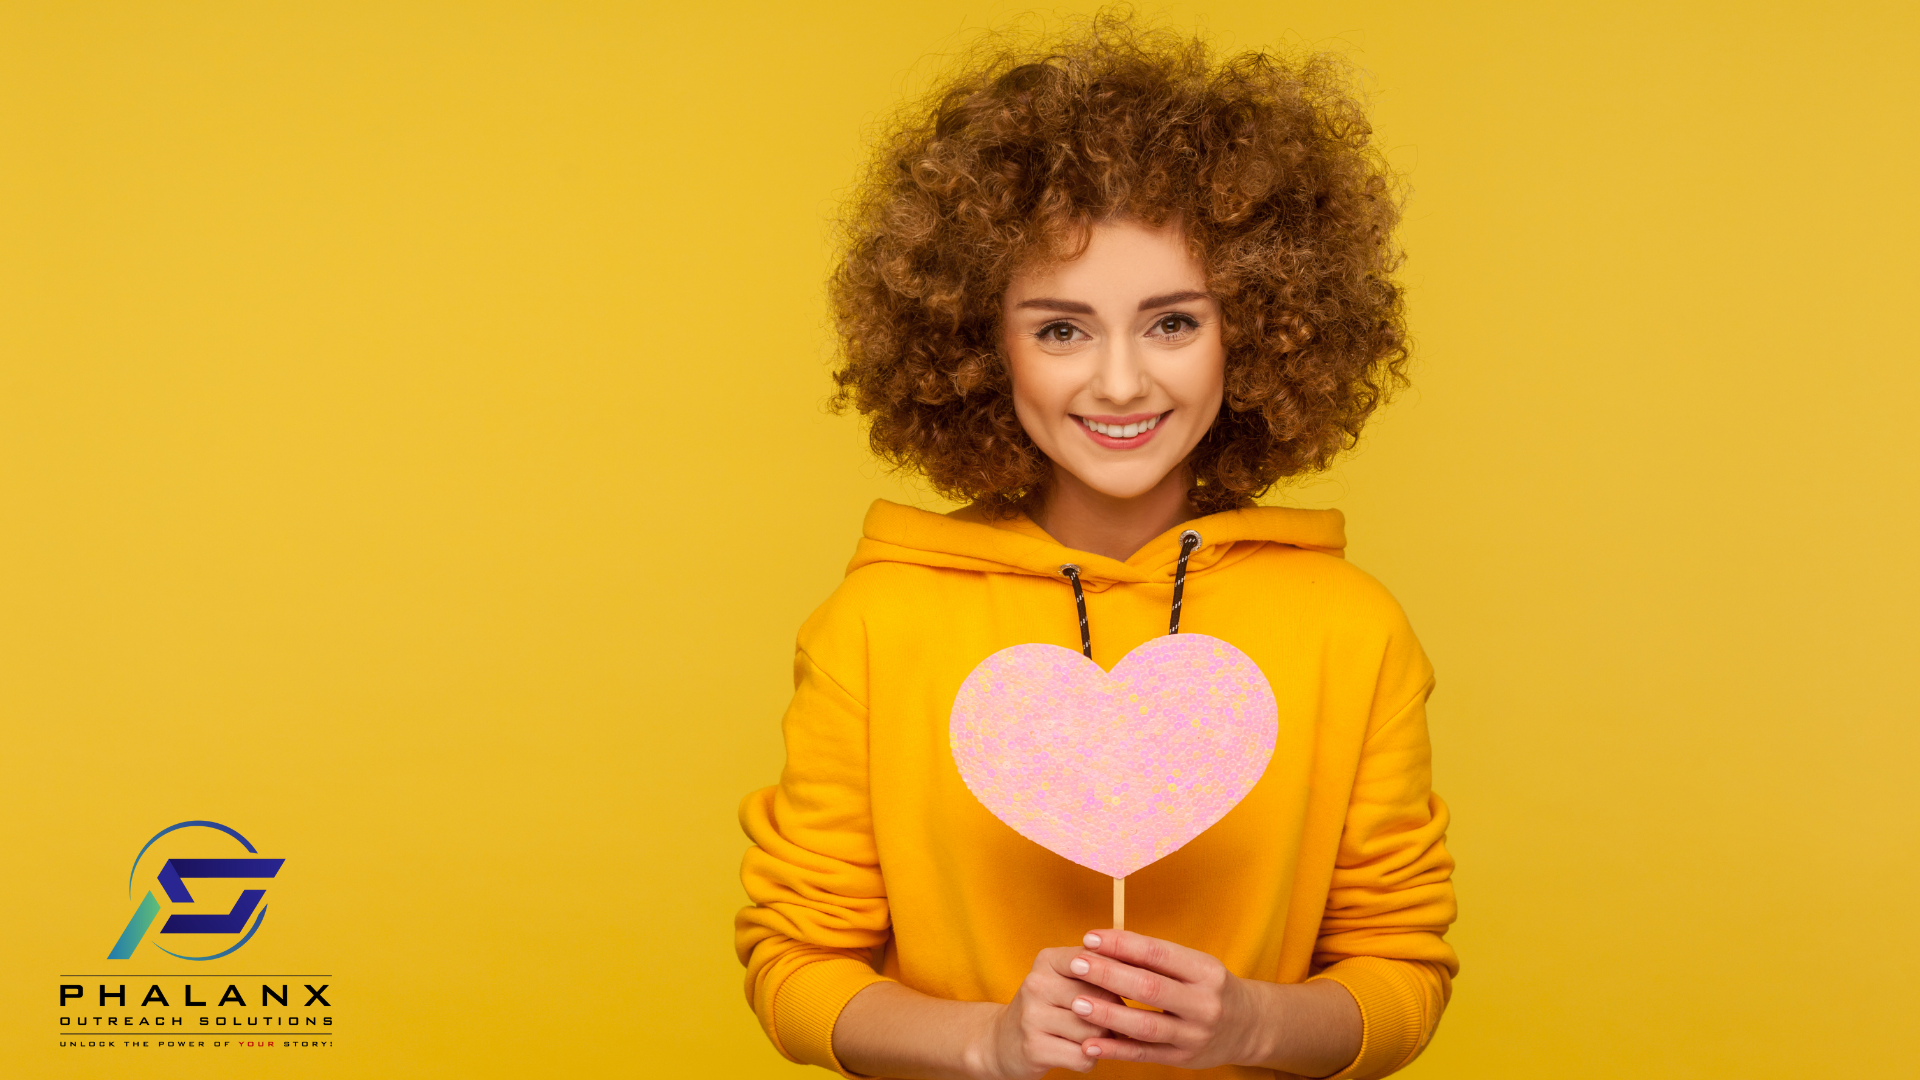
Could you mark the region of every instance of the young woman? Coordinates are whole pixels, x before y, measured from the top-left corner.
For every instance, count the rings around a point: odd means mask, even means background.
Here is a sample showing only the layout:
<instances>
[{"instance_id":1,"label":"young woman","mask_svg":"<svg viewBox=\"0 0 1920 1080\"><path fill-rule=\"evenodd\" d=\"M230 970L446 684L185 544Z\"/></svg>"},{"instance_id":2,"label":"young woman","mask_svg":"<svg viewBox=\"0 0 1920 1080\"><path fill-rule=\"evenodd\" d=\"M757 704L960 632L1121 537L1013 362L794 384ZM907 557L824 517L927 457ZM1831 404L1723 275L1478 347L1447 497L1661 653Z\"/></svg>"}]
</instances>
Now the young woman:
<instances>
[{"instance_id":1,"label":"young woman","mask_svg":"<svg viewBox=\"0 0 1920 1080\"><path fill-rule=\"evenodd\" d=\"M1346 449L1399 374L1407 353L1391 233L1398 211L1363 118L1329 62L1249 54L1214 63L1200 43L1139 33L1111 20L1033 55L981 59L899 126L862 186L831 293L846 351L840 395L870 419L873 448L970 505L947 516L876 502L843 584L800 630L782 781L744 801L746 907L736 922L751 1004L782 1054L857 1077L1037 1078L1052 1069L1134 1076L1383 1076L1413 1060L1437 1025L1458 963L1442 936L1454 915L1444 807L1430 791L1424 708L1433 675L1398 606L1375 581L1343 562L1339 513L1255 507L1252 498ZM1025 840L974 799L955 766L947 733L957 690L982 659L1033 641L1085 650L1104 670L1171 627L1227 640L1256 662L1278 702L1279 733L1268 769L1240 804L1196 839L1129 878L1127 931L1109 929L1110 880Z\"/></svg>"}]
</instances>

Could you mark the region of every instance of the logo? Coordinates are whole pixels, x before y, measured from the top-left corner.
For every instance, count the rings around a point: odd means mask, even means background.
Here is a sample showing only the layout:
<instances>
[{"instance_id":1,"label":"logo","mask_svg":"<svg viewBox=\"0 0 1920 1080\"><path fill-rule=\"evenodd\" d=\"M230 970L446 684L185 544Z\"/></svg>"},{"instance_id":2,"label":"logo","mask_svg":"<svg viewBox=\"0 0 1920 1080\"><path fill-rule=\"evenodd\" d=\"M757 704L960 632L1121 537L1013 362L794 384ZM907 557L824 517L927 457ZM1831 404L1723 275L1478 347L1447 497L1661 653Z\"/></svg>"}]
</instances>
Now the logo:
<instances>
[{"instance_id":1,"label":"logo","mask_svg":"<svg viewBox=\"0 0 1920 1080\"><path fill-rule=\"evenodd\" d=\"M197 961L213 960L229 955L245 945L259 929L265 915L264 888L245 888L229 910L176 912L161 927L159 935L244 935L228 947L207 955L185 955L155 941L155 947L175 958ZM157 872L157 883L174 905L191 905L196 902L186 883L198 879L273 879L286 860L270 858L213 857L168 857ZM162 909L150 888L110 952L108 959L130 959ZM234 840L250 855L258 855L257 849L239 832L221 823L197 820L178 823L158 832L141 848L130 871L128 899L132 899L142 860L158 840L181 829L212 829ZM186 944L174 940L176 948L188 948ZM231 846L225 841L216 841L221 848Z\"/></svg>"}]
</instances>

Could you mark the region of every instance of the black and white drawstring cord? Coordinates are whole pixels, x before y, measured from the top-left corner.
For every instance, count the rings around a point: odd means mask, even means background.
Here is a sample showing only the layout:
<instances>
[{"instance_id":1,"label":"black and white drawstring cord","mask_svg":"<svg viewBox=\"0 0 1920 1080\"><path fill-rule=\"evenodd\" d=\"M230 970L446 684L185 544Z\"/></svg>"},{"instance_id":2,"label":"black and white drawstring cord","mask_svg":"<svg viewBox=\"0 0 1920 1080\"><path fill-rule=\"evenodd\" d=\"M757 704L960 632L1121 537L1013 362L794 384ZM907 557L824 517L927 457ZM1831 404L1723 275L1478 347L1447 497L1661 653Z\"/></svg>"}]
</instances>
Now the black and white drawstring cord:
<instances>
[{"instance_id":1,"label":"black and white drawstring cord","mask_svg":"<svg viewBox=\"0 0 1920 1080\"><path fill-rule=\"evenodd\" d=\"M1071 581L1078 613L1079 627L1083 653L1088 659L1092 658L1089 624L1083 590L1080 578L1080 568L1074 564L1064 564L1059 571Z\"/></svg>"},{"instance_id":2,"label":"black and white drawstring cord","mask_svg":"<svg viewBox=\"0 0 1920 1080\"><path fill-rule=\"evenodd\" d=\"M1196 530L1189 529L1182 532L1180 539L1181 544L1175 579L1169 629L1169 634L1178 634L1183 599L1184 583L1189 557L1204 541ZM1092 654L1089 625L1079 565L1069 563L1060 566L1060 573L1072 583L1078 615L1083 654L1091 660Z\"/></svg>"},{"instance_id":3,"label":"black and white drawstring cord","mask_svg":"<svg viewBox=\"0 0 1920 1080\"><path fill-rule=\"evenodd\" d=\"M1188 560L1193 551L1202 543L1202 537L1197 531L1189 529L1180 534L1181 546L1176 572L1170 618L1169 635L1178 634L1183 600L1184 583Z\"/></svg>"}]
</instances>

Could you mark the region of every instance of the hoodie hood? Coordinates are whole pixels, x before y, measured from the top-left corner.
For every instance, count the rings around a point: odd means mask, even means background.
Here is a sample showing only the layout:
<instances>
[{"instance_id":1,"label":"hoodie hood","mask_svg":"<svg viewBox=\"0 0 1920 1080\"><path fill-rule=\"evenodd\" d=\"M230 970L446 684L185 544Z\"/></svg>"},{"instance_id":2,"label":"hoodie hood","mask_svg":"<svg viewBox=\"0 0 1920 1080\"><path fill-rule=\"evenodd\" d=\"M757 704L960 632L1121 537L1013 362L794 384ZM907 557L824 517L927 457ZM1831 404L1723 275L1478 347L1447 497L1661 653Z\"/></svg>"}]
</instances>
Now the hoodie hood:
<instances>
[{"instance_id":1,"label":"hoodie hood","mask_svg":"<svg viewBox=\"0 0 1920 1080\"><path fill-rule=\"evenodd\" d=\"M877 499L866 515L862 535L847 573L870 564L890 562L963 570L1059 577L1063 564L1076 564L1087 590L1097 592L1116 584L1172 583L1180 554L1180 534L1191 528L1203 539L1188 561L1188 575L1196 575L1240 561L1264 543L1282 544L1344 558L1344 517L1339 511L1259 507L1219 513L1184 522L1161 534L1125 561L1064 547L1024 515L1004 520L989 519L978 507L971 506L943 515Z\"/></svg>"}]
</instances>

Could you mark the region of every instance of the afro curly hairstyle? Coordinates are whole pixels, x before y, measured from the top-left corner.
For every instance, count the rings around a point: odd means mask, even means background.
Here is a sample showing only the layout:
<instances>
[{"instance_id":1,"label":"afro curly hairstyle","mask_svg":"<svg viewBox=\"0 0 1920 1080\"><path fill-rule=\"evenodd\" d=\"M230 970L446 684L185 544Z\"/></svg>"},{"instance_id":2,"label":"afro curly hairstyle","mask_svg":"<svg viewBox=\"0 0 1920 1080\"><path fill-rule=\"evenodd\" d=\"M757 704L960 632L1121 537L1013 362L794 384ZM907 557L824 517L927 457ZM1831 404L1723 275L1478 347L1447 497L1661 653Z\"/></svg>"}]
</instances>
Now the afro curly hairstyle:
<instances>
[{"instance_id":1,"label":"afro curly hairstyle","mask_svg":"<svg viewBox=\"0 0 1920 1080\"><path fill-rule=\"evenodd\" d=\"M1015 418L1009 369L1000 344L1001 298L1016 270L1040 260L1071 258L1084 249L1092 224L1123 217L1157 226L1176 221L1201 261L1223 314L1225 389L1220 414L1189 459L1192 503L1202 514L1244 506L1282 479L1320 469L1355 442L1366 419L1405 379L1408 348L1393 231L1400 214L1394 176L1370 141L1371 129L1336 57L1248 52L1216 61L1204 42L1167 31L1137 29L1126 11L1104 13L1069 35L1032 49L996 44L895 120L847 203L839 262L829 281L829 302L845 355L835 372L834 408L854 408L868 419L870 444L883 461L923 473L939 493L1004 514L1043 493L1052 467Z\"/></svg>"}]
</instances>

